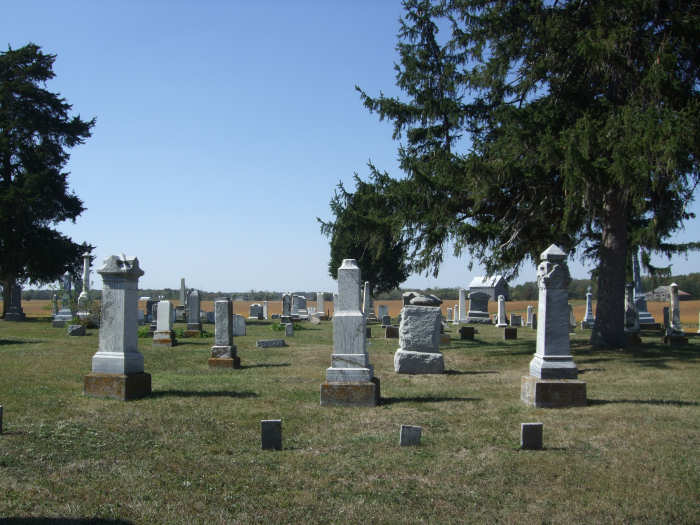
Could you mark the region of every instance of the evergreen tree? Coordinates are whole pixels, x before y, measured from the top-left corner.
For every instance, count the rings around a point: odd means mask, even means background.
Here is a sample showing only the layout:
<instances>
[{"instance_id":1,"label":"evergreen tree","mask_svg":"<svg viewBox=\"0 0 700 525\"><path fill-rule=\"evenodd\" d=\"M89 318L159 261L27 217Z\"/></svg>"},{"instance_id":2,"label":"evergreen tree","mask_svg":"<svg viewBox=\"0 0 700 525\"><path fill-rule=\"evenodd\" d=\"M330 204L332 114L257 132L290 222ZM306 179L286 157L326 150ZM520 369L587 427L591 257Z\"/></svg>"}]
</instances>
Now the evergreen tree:
<instances>
[{"instance_id":1,"label":"evergreen tree","mask_svg":"<svg viewBox=\"0 0 700 525\"><path fill-rule=\"evenodd\" d=\"M85 244L77 244L54 229L55 225L66 220L75 220L84 209L81 200L68 190L67 173L62 170L70 157L66 149L83 143L96 120L84 121L78 116L69 117L71 106L60 96L45 89L44 84L54 76L52 69L56 55L44 54L37 45L29 44L21 48L0 53L0 255L0 281L6 291L13 281L49 282L57 279L67 270L80 276L81 254L93 248Z\"/></svg>"},{"instance_id":2,"label":"evergreen tree","mask_svg":"<svg viewBox=\"0 0 700 525\"><path fill-rule=\"evenodd\" d=\"M407 279L409 272L405 243L401 239L400 231L392 221L392 217L396 217L389 202L378 186L363 181L355 174L356 190L350 194L340 182L330 204L331 210L335 217L333 221L325 222L318 218L323 234L330 237L330 248L329 275L335 279L343 259L350 258L356 259L363 279L369 281L372 295L394 289Z\"/></svg>"},{"instance_id":3,"label":"evergreen tree","mask_svg":"<svg viewBox=\"0 0 700 525\"><path fill-rule=\"evenodd\" d=\"M697 162L700 142L700 8L698 2L634 0L605 1L477 0L407 0L399 34L397 82L407 99L361 94L366 108L394 122L394 137L404 140L399 150L400 166L407 176L399 181L376 178L372 181L396 201L415 269L438 272L445 246L453 242L457 256L465 249L491 273L499 271L514 275L524 260L538 261L539 253L554 242L568 252L597 261L597 319L591 342L600 346L624 346L624 288L630 247L668 255L698 248L699 243L673 244L668 239L692 214L687 210L700 176Z\"/></svg>"}]
</instances>

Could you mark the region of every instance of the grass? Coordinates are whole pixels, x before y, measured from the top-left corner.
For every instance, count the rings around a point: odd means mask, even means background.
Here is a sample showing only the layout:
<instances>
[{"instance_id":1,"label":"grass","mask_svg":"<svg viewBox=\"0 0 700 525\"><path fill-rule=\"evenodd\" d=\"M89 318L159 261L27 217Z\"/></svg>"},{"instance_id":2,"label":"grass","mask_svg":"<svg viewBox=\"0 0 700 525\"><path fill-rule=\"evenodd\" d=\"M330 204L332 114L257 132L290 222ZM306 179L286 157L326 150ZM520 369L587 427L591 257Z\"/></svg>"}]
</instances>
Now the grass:
<instances>
[{"instance_id":1,"label":"grass","mask_svg":"<svg viewBox=\"0 0 700 525\"><path fill-rule=\"evenodd\" d=\"M534 351L534 331L519 328L518 340L505 342L496 327L480 326L476 342L454 340L443 348L448 373L438 376L406 376L393 373L393 354L399 341L380 338L381 328L374 326L369 352L382 388L383 405L375 408L320 408L318 388L331 361L332 323L306 324L289 339L287 348L255 349L256 339L280 337L267 322L248 323L248 336L235 339L243 365L241 370L210 370L207 365L212 338L182 339L180 347L153 350L148 339L137 340L153 382L153 396L128 403L83 397L82 382L98 343L98 330L88 330L88 336L70 338L47 321L33 320L23 323L0 322L0 404L4 405L4 433L0 438L0 517L121 520L128 523L223 523L376 522L477 523L660 522L691 523L700 521L700 338L681 348L666 348L654 337L644 338L644 344L626 351L593 352L587 344L588 331L571 334L574 358L587 384L589 403L585 408L550 410L528 408L519 401L520 380ZM260 419L283 418L284 451L260 451ZM525 421L543 421L545 451L519 451L519 426ZM400 424L422 425L423 437L420 447L398 447Z\"/></svg>"}]
</instances>

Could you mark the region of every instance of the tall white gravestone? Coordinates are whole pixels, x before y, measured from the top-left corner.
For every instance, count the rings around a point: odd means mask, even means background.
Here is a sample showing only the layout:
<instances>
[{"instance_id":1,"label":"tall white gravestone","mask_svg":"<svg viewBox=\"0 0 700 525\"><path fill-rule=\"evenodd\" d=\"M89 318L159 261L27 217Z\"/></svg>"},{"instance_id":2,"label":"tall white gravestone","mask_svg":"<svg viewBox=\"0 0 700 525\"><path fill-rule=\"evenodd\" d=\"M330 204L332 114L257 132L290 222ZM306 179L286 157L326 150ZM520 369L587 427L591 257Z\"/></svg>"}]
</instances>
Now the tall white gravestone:
<instances>
[{"instance_id":1,"label":"tall white gravestone","mask_svg":"<svg viewBox=\"0 0 700 525\"><path fill-rule=\"evenodd\" d=\"M528 304L527 309L526 326L532 327L533 323L533 306Z\"/></svg>"},{"instance_id":2,"label":"tall white gravestone","mask_svg":"<svg viewBox=\"0 0 700 525\"><path fill-rule=\"evenodd\" d=\"M173 329L173 307L171 302L166 300L161 300L155 305L156 317L156 327L153 336L153 341L152 345L155 347L171 347L176 345L176 338Z\"/></svg>"},{"instance_id":3,"label":"tall white gravestone","mask_svg":"<svg viewBox=\"0 0 700 525\"><path fill-rule=\"evenodd\" d=\"M321 314L321 316L325 316L326 315L325 308L324 293L322 292L317 292L317 303L316 308L317 306L317 312Z\"/></svg>"},{"instance_id":4,"label":"tall white gravestone","mask_svg":"<svg viewBox=\"0 0 700 525\"><path fill-rule=\"evenodd\" d=\"M234 319L231 300L227 298L223 298L215 301L214 307L215 321L215 339L214 344L211 348L211 356L208 361L209 367L218 367L240 369L240 359L237 355L237 349L233 342L233 323Z\"/></svg>"},{"instance_id":5,"label":"tall white gravestone","mask_svg":"<svg viewBox=\"0 0 700 525\"><path fill-rule=\"evenodd\" d=\"M539 293L537 319L537 329L536 352L530 364L529 376L522 376L521 389L521 400L530 406L545 407L582 406L586 404L586 383L577 379L578 371L570 352L569 329L568 286L571 280L565 254L557 245L552 245L541 254L541 262L538 267L537 278Z\"/></svg>"},{"instance_id":6,"label":"tall white gravestone","mask_svg":"<svg viewBox=\"0 0 700 525\"><path fill-rule=\"evenodd\" d=\"M62 279L63 292L61 296L61 307L58 312L54 315L52 323L53 327L64 327L66 322L71 322L73 318L73 314L71 302L71 292L72 282L70 273L66 271Z\"/></svg>"},{"instance_id":7,"label":"tall white gravestone","mask_svg":"<svg viewBox=\"0 0 700 525\"><path fill-rule=\"evenodd\" d=\"M115 398L122 400L138 398L151 393L151 375L144 372L144 363L142 354L138 351L137 326L138 292L138 279L145 273L140 269L137 257L113 256L106 258L103 266L97 271L103 278L101 324L99 332L99 349L92 359L92 372L85 376L84 391L86 395Z\"/></svg>"},{"instance_id":8,"label":"tall white gravestone","mask_svg":"<svg viewBox=\"0 0 700 525\"><path fill-rule=\"evenodd\" d=\"M595 322L595 318L593 313L592 300L593 295L591 291L591 287L588 285L586 296L586 312L584 318L581 322L581 329L592 329Z\"/></svg>"},{"instance_id":9,"label":"tall white gravestone","mask_svg":"<svg viewBox=\"0 0 700 525\"><path fill-rule=\"evenodd\" d=\"M656 324L655 320L652 315L648 312L645 294L642 287L640 267L639 263L638 252L634 250L633 255L633 275L634 287L633 298L638 315L640 325L645 325Z\"/></svg>"},{"instance_id":10,"label":"tall white gravestone","mask_svg":"<svg viewBox=\"0 0 700 525\"><path fill-rule=\"evenodd\" d=\"M266 299L264 302L263 300L263 318L264 320L268 320L269 318L269 303Z\"/></svg>"},{"instance_id":11,"label":"tall white gravestone","mask_svg":"<svg viewBox=\"0 0 700 525\"><path fill-rule=\"evenodd\" d=\"M508 326L506 315L505 304L505 297L502 295L498 295L498 303L497 320L496 327L504 327Z\"/></svg>"},{"instance_id":12,"label":"tall white gravestone","mask_svg":"<svg viewBox=\"0 0 700 525\"><path fill-rule=\"evenodd\" d=\"M337 272L338 290L338 302L334 304L333 329L333 353L331 357L331 367L326 370L326 381L320 385L320 405L329 406L375 406L379 403L380 389L379 379L374 376L367 351L366 332L366 318L361 309L360 295L361 279L360 269L354 259L345 259Z\"/></svg>"},{"instance_id":13,"label":"tall white gravestone","mask_svg":"<svg viewBox=\"0 0 700 525\"><path fill-rule=\"evenodd\" d=\"M459 292L459 304L458 315L459 313L458 322L461 323L467 323L466 293L466 290L460 287Z\"/></svg>"}]
</instances>

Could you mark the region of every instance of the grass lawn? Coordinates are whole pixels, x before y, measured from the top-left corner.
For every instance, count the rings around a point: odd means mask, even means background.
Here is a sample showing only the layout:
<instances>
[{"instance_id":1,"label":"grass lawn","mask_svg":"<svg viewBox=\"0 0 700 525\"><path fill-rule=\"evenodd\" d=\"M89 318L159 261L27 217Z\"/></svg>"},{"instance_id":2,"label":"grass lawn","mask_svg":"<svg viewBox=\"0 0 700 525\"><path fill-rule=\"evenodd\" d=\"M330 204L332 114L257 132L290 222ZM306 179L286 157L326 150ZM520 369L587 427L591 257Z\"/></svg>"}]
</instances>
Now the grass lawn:
<instances>
[{"instance_id":1,"label":"grass lawn","mask_svg":"<svg viewBox=\"0 0 700 525\"><path fill-rule=\"evenodd\" d=\"M152 349L150 339L138 339L153 381L153 396L142 400L123 402L83 397L82 382L97 349L98 331L72 338L46 320L31 319L23 323L0 322L0 402L4 407L4 432L0 437L0 519L29 517L119 520L129 523L302 523L306 522L451 523L572 523L629 522L700 523L700 338L681 348L665 348L656 336L643 337L644 345L624 351L593 352L587 344L588 330L571 335L574 359L588 388L588 407L567 409L531 409L520 403L520 377L526 373L534 348L534 331L520 327L517 340L505 342L497 327L478 327L477 341L460 341L453 327L451 344L443 347L448 374L436 376L406 376L393 373L393 354L399 341L382 339L380 326L374 326L369 352L381 385L383 404L375 408L328 408L319 406L319 386L331 361L332 323L303 324L284 348L255 349L255 339L282 337L266 323L248 324L248 336L235 338L243 366L242 370L209 370L207 363L213 338L185 339L173 349ZM260 451L260 419L283 419L283 451ZM520 422L543 421L545 451L519 451ZM400 424L423 426L422 444L417 447L398 447Z\"/></svg>"}]
</instances>

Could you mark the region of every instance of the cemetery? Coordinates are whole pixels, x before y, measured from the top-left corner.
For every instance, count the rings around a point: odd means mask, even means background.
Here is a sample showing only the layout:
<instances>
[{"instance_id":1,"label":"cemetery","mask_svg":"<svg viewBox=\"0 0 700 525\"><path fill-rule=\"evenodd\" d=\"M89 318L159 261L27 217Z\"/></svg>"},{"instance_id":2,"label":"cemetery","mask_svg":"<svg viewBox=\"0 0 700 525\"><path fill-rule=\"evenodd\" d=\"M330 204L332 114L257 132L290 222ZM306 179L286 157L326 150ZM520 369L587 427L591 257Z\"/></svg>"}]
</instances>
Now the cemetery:
<instances>
[{"instance_id":1,"label":"cemetery","mask_svg":"<svg viewBox=\"0 0 700 525\"><path fill-rule=\"evenodd\" d=\"M700 341L694 338L700 302L691 300L672 310L667 330L640 330L640 343L624 351L591 351L588 329L570 330L564 275L556 276L551 268L563 255L552 247L543 254L542 274L548 283L540 302L488 302L489 312L509 311L509 323L465 323L442 325L447 344L440 344L439 313L447 320L447 302L412 292L400 303L378 301L392 325L368 324L363 313L359 269L347 260L339 273L338 304L325 304L332 320L296 321L293 338L272 329L279 320L246 315L253 304L224 298L201 308L215 311L215 326L198 321L175 323L175 309L170 301L155 303L157 329L138 331L136 309L146 309L146 301L137 301L136 284L143 270L138 260L113 256L96 272L102 277L102 327L87 329L84 337L70 338L46 311L26 302L23 321L0 321L0 383L3 514L101 516L136 522L187 523L193 518L226 521L332 521L342 514L347 520L460 522L465 512L475 514L466 521L626 521L652 517L675 522L691 521L697 513ZM572 311L579 322L590 308L590 300L574 302ZM528 317L528 306L539 314L539 326L534 328L513 320ZM681 346L664 345L665 337L685 335ZM270 315L283 311L283 301L268 301ZM532 484L559 497L548 499L531 491ZM199 332L177 340L172 330ZM244 323L242 335L233 335L237 318ZM432 487L431 505L425 505L425 486ZM662 304L651 302L647 306L655 317ZM397 339L384 336L388 328L397 328ZM517 339L504 338L504 330L517 331ZM302 305L314 310L314 300Z\"/></svg>"}]
</instances>

